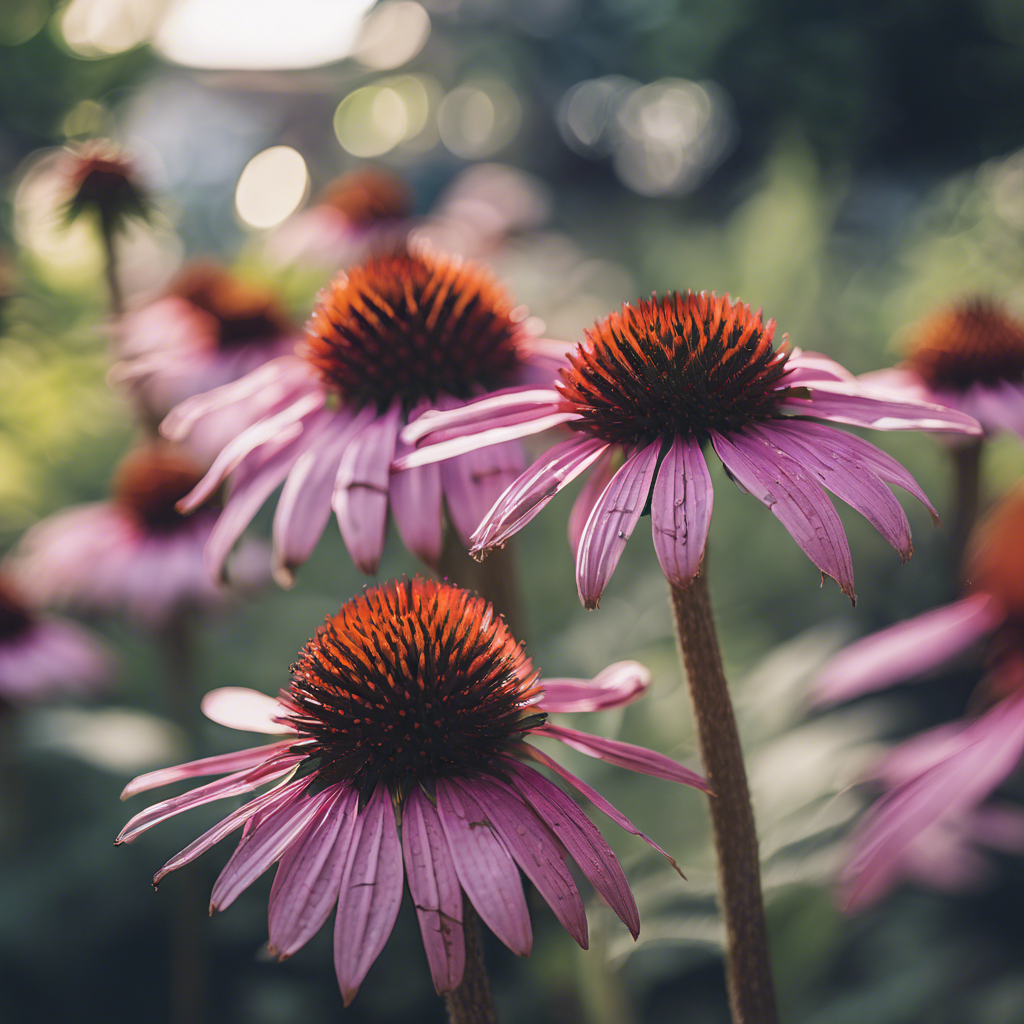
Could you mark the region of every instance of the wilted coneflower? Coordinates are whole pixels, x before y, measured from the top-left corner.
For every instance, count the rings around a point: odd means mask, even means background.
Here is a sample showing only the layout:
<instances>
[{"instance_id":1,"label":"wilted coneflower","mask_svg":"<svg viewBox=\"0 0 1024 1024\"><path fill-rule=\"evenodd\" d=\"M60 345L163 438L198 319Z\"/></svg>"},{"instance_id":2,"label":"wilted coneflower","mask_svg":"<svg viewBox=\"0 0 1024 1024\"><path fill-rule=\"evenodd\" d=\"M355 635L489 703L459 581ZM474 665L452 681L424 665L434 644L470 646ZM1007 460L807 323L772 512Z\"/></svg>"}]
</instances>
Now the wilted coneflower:
<instances>
[{"instance_id":1,"label":"wilted coneflower","mask_svg":"<svg viewBox=\"0 0 1024 1024\"><path fill-rule=\"evenodd\" d=\"M921 676L946 663L987 636L986 674L967 717L919 735L892 750L872 776L888 788L865 816L851 839L854 853L841 878L846 906L855 910L877 899L903 876L917 876L923 845L938 833L970 834L971 823L977 823L977 841L1006 847L1021 829L992 829L991 808L978 808L1014 769L1024 753L1024 489L1018 488L995 508L972 535L965 565L967 597L854 642L825 666L815 684L815 697L824 703L846 700Z\"/></svg>"},{"instance_id":2,"label":"wilted coneflower","mask_svg":"<svg viewBox=\"0 0 1024 1024\"><path fill-rule=\"evenodd\" d=\"M0 572L0 703L17 705L49 699L61 693L88 693L108 682L113 673L113 659L100 642L75 623L39 613L6 572Z\"/></svg>"},{"instance_id":3,"label":"wilted coneflower","mask_svg":"<svg viewBox=\"0 0 1024 1024\"><path fill-rule=\"evenodd\" d=\"M626 704L641 695L650 681L646 668L632 661L612 665L593 680L542 679L488 602L452 585L419 579L384 583L347 602L306 644L279 699L234 687L208 694L203 707L210 718L236 728L285 735L272 744L149 773L128 784L124 797L183 779L214 774L226 776L136 814L117 839L126 843L167 818L210 801L250 792L269 782L273 787L248 801L165 864L154 881L183 866L244 825L241 840L213 888L210 908L223 910L275 862L280 862L269 899L269 949L284 960L305 945L337 907L334 938L335 961L341 992L349 1005L392 930L407 879L435 987L447 1000L453 1021L492 1020L475 914L518 956L531 952L531 926L519 871L531 880L578 944L587 947L587 921L577 888L565 862L567 854L635 936L640 928L636 905L618 861L595 826L570 797L526 762L548 767L624 828L664 853L600 795L528 741L543 735L621 767L704 789L701 777L657 752L547 723L549 713L589 711Z\"/></svg>"},{"instance_id":4,"label":"wilted coneflower","mask_svg":"<svg viewBox=\"0 0 1024 1024\"><path fill-rule=\"evenodd\" d=\"M202 564L202 551L217 528L218 510L209 506L190 518L177 513L174 505L198 482L202 471L164 442L139 446L122 461L115 475L111 500L68 508L36 524L24 535L10 564L20 584L35 603L64 605L86 612L125 614L158 628L179 610L220 606L229 598L229 591L213 582ZM254 586L266 579L270 562L262 546L254 541L238 552L232 579L240 585Z\"/></svg>"},{"instance_id":5,"label":"wilted coneflower","mask_svg":"<svg viewBox=\"0 0 1024 1024\"><path fill-rule=\"evenodd\" d=\"M776 1014L765 941L756 836L743 763L701 568L714 496L702 447L709 443L737 484L767 505L820 570L836 579L844 593L854 598L852 561L844 529L825 488L863 513L905 560L912 552L908 520L887 484L898 484L933 509L908 471L880 449L814 419L882 429L919 429L977 433L981 430L969 416L934 404L874 395L837 364L821 355L773 347L775 324L726 297L688 292L627 304L586 333L554 387L504 392L453 412L427 414L403 433L402 441L429 445L396 460L396 468L415 467L565 423L574 435L556 444L502 494L472 537L478 554L502 544L534 517L568 483L591 466L595 472L581 492L569 522L579 596L586 606L594 609L642 514L650 508L656 553L671 587L677 631L690 683L705 768L717 796L711 803L723 896L732 1007L736 1021L770 1021ZM625 459L618 469L613 461L620 451Z\"/></svg>"},{"instance_id":6,"label":"wilted coneflower","mask_svg":"<svg viewBox=\"0 0 1024 1024\"><path fill-rule=\"evenodd\" d=\"M561 345L533 337L524 325L523 315L488 271L424 246L400 246L341 274L321 295L297 352L272 361L238 381L182 403L168 417L162 428L171 439L182 440L213 417L232 416L247 427L225 446L201 484L179 506L187 512L209 499L230 475L231 490L205 559L210 573L217 576L232 545L265 500L284 482L273 525L275 572L286 585L293 569L308 559L334 511L350 554L361 571L375 573L382 555L389 506L405 545L429 564L438 564L443 540L442 497L455 530L467 542L486 511L523 466L523 456L518 441L437 465L395 474L390 471L401 428L428 409L451 409L496 388L553 380Z\"/></svg>"}]
</instances>

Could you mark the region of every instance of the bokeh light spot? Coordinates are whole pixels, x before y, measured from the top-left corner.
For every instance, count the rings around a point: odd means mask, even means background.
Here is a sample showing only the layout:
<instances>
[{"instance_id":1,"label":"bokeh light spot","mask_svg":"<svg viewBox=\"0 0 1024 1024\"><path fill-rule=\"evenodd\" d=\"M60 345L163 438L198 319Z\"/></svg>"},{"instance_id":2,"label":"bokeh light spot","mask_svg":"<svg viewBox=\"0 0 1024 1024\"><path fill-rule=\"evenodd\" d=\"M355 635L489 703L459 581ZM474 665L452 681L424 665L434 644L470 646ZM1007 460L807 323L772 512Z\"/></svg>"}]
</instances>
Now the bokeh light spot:
<instances>
[{"instance_id":1,"label":"bokeh light spot","mask_svg":"<svg viewBox=\"0 0 1024 1024\"><path fill-rule=\"evenodd\" d=\"M452 90L443 100L438 111L438 128L442 142L454 154L465 159L477 159L492 155L512 141L518 131L521 119L521 106L513 90L502 80L488 79L467 83Z\"/></svg>"},{"instance_id":2,"label":"bokeh light spot","mask_svg":"<svg viewBox=\"0 0 1024 1024\"><path fill-rule=\"evenodd\" d=\"M413 0L385 0L367 16L352 54L363 64L374 69L385 70L399 67L414 58L421 50L430 34L431 22L427 11Z\"/></svg>"},{"instance_id":3,"label":"bokeh light spot","mask_svg":"<svg viewBox=\"0 0 1024 1024\"><path fill-rule=\"evenodd\" d=\"M235 200L239 217L248 225L255 228L269 228L281 223L296 210L305 197L309 184L309 176L305 160L295 149L287 146L273 146L252 157L244 169L237 184Z\"/></svg>"}]
</instances>

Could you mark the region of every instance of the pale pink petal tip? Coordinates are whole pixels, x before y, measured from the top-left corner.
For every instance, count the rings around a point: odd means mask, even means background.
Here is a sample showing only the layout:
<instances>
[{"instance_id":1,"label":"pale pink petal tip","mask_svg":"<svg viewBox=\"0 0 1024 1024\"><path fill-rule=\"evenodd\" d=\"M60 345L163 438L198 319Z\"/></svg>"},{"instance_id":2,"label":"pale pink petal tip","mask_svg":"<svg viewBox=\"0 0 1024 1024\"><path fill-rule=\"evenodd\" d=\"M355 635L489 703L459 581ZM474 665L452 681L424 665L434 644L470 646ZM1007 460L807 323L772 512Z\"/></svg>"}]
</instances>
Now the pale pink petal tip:
<instances>
[{"instance_id":1,"label":"pale pink petal tip","mask_svg":"<svg viewBox=\"0 0 1024 1024\"><path fill-rule=\"evenodd\" d=\"M276 699L254 690L240 687L222 687L209 692L203 697L200 706L204 715L212 721L231 729L269 734L286 734L294 731L287 723L282 721L286 711Z\"/></svg>"},{"instance_id":2,"label":"pale pink petal tip","mask_svg":"<svg viewBox=\"0 0 1024 1024\"><path fill-rule=\"evenodd\" d=\"M609 666L591 680L560 678L542 680L544 694L537 702L538 708L550 713L592 712L628 704L640 697L649 687L652 673L643 665L634 661L622 661Z\"/></svg>"}]
</instances>

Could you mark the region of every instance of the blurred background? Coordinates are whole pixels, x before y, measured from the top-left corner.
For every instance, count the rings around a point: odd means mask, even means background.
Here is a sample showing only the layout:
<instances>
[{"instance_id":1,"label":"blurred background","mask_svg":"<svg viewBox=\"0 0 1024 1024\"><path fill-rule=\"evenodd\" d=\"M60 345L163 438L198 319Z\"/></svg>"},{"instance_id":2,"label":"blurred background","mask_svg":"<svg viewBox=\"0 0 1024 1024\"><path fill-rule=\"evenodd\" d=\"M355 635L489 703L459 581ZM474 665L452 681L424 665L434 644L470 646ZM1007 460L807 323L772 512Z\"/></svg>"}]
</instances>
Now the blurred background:
<instances>
[{"instance_id":1,"label":"blurred background","mask_svg":"<svg viewBox=\"0 0 1024 1024\"><path fill-rule=\"evenodd\" d=\"M424 231L442 244L485 259L552 337L576 341L595 318L654 289L713 289L761 307L798 346L827 353L858 373L894 363L913 321L948 299L983 291L1024 314L1024 8L1014 0L873 0L826 5L793 0L206 0L3 0L0 4L0 552L43 516L107 494L112 470L135 434L131 403L107 383L109 330L100 235L85 219L66 225L52 168L61 146L101 135L131 151L154 201L149 223L132 222L121 244L122 278L129 306L157 297L188 257L215 257L254 285L275 287L300 325L342 258L310 250L298 228L332 178L370 163L403 178ZM984 886L945 895L907 885L856 918L839 913L831 889L849 826L867 799L852 783L885 742L960 714L980 669L967 663L929 683L822 716L806 710L807 678L841 642L953 598L959 586L946 539L908 502L917 553L905 567L862 518L845 515L859 584L855 612L755 501L728 483L716 461L710 580L746 744L765 858L773 952L785 1020L805 1022L1024 1022L1024 862L996 854ZM174 720L158 645L146 630L110 615L88 623L117 655L116 679L99 696L6 706L0 718L0 1018L4 1021L169 1021L175 1018L175 905L189 886L206 893L229 852L216 849L152 894L153 870L221 816L204 807L116 850L112 839L136 807L117 800L135 773L240 744L239 737L211 723L188 730ZM706 816L700 796L569 754L564 758L681 862L685 885L640 842L599 822L634 882L643 924L638 944L604 908L591 908L592 950L581 952L535 899L535 955L521 962L494 941L486 953L505 1022L614 1024L727 1021ZM651 697L586 725L696 763L684 682L674 652L665 584L642 528L595 614L579 606L565 532L568 498L519 538L529 651L547 675L589 675L615 659L638 658L655 671ZM332 970L329 929L282 966L263 954L270 874L193 940L206 956L206 1019L227 1024L441 1021L408 897L394 934L350 1010L343 1010ZM302 643L363 582L331 529L289 593L272 587L206 619L196 635L195 693L230 684L276 692ZM947 456L933 437L874 436L915 473L943 515L950 509ZM985 494L996 497L1024 474L1021 440L1003 436L986 447ZM392 536L380 578L420 571Z\"/></svg>"}]
</instances>

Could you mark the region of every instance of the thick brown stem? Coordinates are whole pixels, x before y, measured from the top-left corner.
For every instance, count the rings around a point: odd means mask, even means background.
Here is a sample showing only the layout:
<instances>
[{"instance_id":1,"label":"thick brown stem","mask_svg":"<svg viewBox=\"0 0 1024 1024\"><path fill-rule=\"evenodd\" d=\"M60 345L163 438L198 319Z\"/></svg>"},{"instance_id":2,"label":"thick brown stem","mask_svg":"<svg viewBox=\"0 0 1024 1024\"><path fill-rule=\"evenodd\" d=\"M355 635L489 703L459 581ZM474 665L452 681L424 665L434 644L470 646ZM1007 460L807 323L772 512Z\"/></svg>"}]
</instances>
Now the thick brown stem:
<instances>
[{"instance_id":1,"label":"thick brown stem","mask_svg":"<svg viewBox=\"0 0 1024 1024\"><path fill-rule=\"evenodd\" d=\"M701 575L685 587L670 587L678 642L687 675L703 764L714 795L709 799L717 859L720 899L726 934L726 972L730 1006L735 1024L775 1024L777 1012L766 938L757 837L738 732L722 664L705 577Z\"/></svg>"},{"instance_id":2,"label":"thick brown stem","mask_svg":"<svg viewBox=\"0 0 1024 1024\"><path fill-rule=\"evenodd\" d=\"M497 1015L486 972L478 917L468 900L463 898L463 926L466 948L465 968L462 981L458 987L444 996L445 1003L449 1016L450 1024L497 1024Z\"/></svg>"},{"instance_id":3,"label":"thick brown stem","mask_svg":"<svg viewBox=\"0 0 1024 1024\"><path fill-rule=\"evenodd\" d=\"M448 528L438 571L443 578L458 586L475 591L492 603L497 611L502 614L513 636L522 640L524 627L516 557L513 542L508 542L503 548L491 550L481 562L471 558L454 531Z\"/></svg>"},{"instance_id":4,"label":"thick brown stem","mask_svg":"<svg viewBox=\"0 0 1024 1024\"><path fill-rule=\"evenodd\" d=\"M983 439L972 439L950 450L954 471L954 517L951 526L950 541L955 565L960 566L969 536L977 519L980 502L980 476Z\"/></svg>"}]
</instances>

